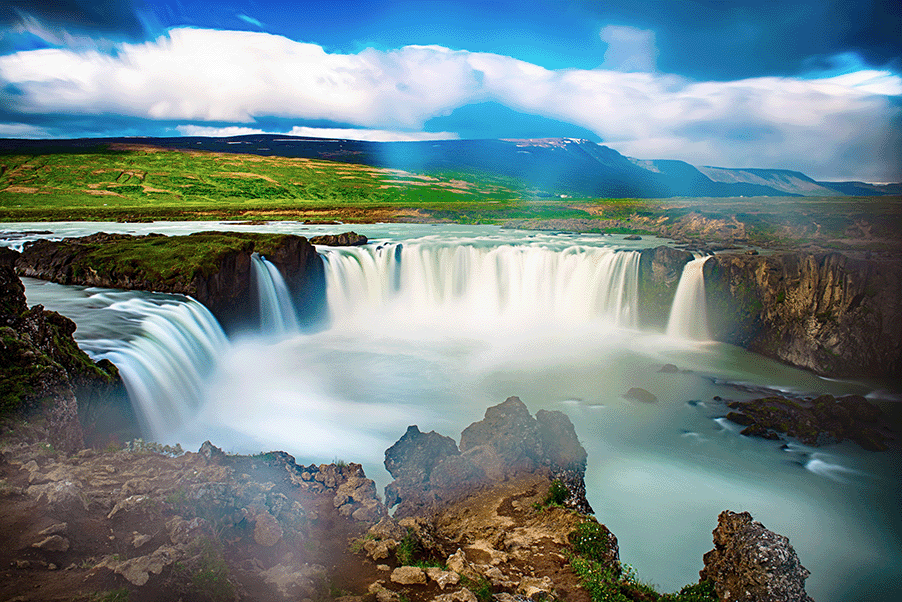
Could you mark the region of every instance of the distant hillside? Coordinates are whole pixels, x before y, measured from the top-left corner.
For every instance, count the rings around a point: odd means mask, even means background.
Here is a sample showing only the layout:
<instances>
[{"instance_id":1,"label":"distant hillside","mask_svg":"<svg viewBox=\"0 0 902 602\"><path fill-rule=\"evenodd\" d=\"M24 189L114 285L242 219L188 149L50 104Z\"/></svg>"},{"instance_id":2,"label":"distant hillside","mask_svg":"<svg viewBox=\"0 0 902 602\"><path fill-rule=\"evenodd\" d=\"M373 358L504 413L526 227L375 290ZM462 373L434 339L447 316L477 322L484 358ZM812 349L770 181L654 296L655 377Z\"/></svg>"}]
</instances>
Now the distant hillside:
<instances>
[{"instance_id":1,"label":"distant hillside","mask_svg":"<svg viewBox=\"0 0 902 602\"><path fill-rule=\"evenodd\" d=\"M796 171L773 169L735 169L718 167L702 166L697 169L706 176L716 182L732 184L743 183L767 187L778 190L782 193L806 196L839 196L845 193L827 187L815 181L804 174Z\"/></svg>"},{"instance_id":2,"label":"distant hillside","mask_svg":"<svg viewBox=\"0 0 902 602\"><path fill-rule=\"evenodd\" d=\"M754 181L739 179L722 179L711 177L703 170L711 168L698 168L686 162L673 160L646 160L630 159L633 163L650 171L658 173L667 178L670 189L674 194L670 196L709 197L770 196L795 196L801 193L791 190L785 190L776 186L768 185L763 181Z\"/></svg>"},{"instance_id":3,"label":"distant hillside","mask_svg":"<svg viewBox=\"0 0 902 602\"><path fill-rule=\"evenodd\" d=\"M856 183L819 183L798 172L782 170L696 167L682 161L630 159L610 148L584 139L569 138L507 140L454 140L411 142L375 142L268 135L252 135L226 138L192 137L162 138L119 138L64 140L0 140L0 152L13 153L93 152L100 148L126 144L169 149L251 154L278 157L329 160L418 173L475 174L481 177L500 177L505 186L518 185L527 196L542 197L570 196L600 198L736 197L747 196L836 196L846 194L892 194L872 185Z\"/></svg>"},{"instance_id":4,"label":"distant hillside","mask_svg":"<svg viewBox=\"0 0 902 602\"><path fill-rule=\"evenodd\" d=\"M853 181L847 182L819 182L820 185L838 192L841 194L852 196L871 196L902 195L902 183L879 184L875 184Z\"/></svg>"}]
</instances>

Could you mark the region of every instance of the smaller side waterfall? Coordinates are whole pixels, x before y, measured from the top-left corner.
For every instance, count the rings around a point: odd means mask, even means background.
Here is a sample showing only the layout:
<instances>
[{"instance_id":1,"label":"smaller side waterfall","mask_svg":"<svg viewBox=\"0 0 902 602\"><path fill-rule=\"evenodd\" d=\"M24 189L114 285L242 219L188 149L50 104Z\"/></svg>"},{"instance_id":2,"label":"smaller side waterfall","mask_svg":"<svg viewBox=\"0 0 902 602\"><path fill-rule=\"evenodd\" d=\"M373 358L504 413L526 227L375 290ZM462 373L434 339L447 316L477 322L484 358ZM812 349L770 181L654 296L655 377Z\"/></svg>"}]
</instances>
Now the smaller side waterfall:
<instances>
[{"instance_id":1,"label":"smaller side waterfall","mask_svg":"<svg viewBox=\"0 0 902 602\"><path fill-rule=\"evenodd\" d=\"M129 301L129 312L144 316L141 325L141 334L126 342L116 342L98 357L111 360L118 368L133 405L149 434L158 439L169 435L193 415L202 401L204 382L216 367L220 354L229 347L229 342L214 316L202 305L191 298L182 303L157 304L141 300Z\"/></svg>"},{"instance_id":2,"label":"smaller side waterfall","mask_svg":"<svg viewBox=\"0 0 902 602\"><path fill-rule=\"evenodd\" d=\"M286 335L298 332L298 323L295 308L286 284L278 270L273 264L257 253L251 255L254 274L256 279L260 308L261 333L271 335Z\"/></svg>"},{"instance_id":3,"label":"smaller side waterfall","mask_svg":"<svg viewBox=\"0 0 902 602\"><path fill-rule=\"evenodd\" d=\"M685 266L679 282L668 320L667 333L668 337L696 340L709 340L710 336L708 328L703 268L708 257L701 257L688 262Z\"/></svg>"}]
</instances>

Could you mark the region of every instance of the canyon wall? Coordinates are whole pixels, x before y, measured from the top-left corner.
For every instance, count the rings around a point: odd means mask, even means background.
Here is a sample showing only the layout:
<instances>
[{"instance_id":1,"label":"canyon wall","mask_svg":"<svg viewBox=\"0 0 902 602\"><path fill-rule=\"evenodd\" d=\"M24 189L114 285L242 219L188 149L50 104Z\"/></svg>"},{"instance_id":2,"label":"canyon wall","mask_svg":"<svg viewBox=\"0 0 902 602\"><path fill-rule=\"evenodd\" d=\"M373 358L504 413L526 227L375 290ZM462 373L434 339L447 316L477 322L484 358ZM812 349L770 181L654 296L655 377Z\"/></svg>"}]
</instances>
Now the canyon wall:
<instances>
[{"instance_id":1,"label":"canyon wall","mask_svg":"<svg viewBox=\"0 0 902 602\"><path fill-rule=\"evenodd\" d=\"M734 344L790 364L831 376L898 378L902 371L902 260L853 259L838 253L811 254L796 252L783 252L768 255L718 254L706 263L704 269L710 328L715 340Z\"/></svg>"}]
</instances>

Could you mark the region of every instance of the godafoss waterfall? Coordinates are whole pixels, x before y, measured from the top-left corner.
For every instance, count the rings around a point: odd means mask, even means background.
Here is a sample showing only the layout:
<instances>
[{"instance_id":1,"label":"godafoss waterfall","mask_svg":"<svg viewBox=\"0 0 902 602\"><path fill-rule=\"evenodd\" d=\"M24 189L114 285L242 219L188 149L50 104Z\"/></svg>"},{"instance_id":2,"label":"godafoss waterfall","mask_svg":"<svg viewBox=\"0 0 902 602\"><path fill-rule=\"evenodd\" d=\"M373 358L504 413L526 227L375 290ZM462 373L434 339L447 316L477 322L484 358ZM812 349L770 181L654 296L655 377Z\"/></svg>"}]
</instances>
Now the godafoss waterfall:
<instances>
[{"instance_id":1,"label":"godafoss waterfall","mask_svg":"<svg viewBox=\"0 0 902 602\"><path fill-rule=\"evenodd\" d=\"M619 537L621 559L637 568L640 577L670 591L695 578L721 510L747 511L773 530L789 537L803 564L812 571L806 589L818 602L901 599L897 565L902 551L900 450L871 453L848 441L820 448L740 436L721 400L745 400L760 396L762 388L812 394L871 394L886 383L829 380L708 339L702 256L685 267L666 328L640 327L639 249L662 243L610 237L505 231L494 227L375 225L354 227L371 239L366 247L319 248L326 278L326 314L318 327L300 328L288 290L273 265L258 255L252 260L260 307L259 328L228 339L211 314L200 304L180 296L56 285L25 278L29 304L41 303L76 320L79 344L96 358L106 357L119 366L149 438L196 449L207 438L231 452L288 451L301 462L362 461L368 475L384 485L383 452L413 423L423 430L454 434L481 417L486 408L516 394L532 409L562 409L570 416L589 455L586 485L595 514ZM176 233L211 228L211 224L118 225L126 231ZM85 234L116 225L66 224L52 227L55 236ZM307 235L336 229L272 223L264 228ZM625 392L639 386L658 398L652 403L625 398ZM219 229L241 230L242 225L216 224Z\"/></svg>"}]
</instances>

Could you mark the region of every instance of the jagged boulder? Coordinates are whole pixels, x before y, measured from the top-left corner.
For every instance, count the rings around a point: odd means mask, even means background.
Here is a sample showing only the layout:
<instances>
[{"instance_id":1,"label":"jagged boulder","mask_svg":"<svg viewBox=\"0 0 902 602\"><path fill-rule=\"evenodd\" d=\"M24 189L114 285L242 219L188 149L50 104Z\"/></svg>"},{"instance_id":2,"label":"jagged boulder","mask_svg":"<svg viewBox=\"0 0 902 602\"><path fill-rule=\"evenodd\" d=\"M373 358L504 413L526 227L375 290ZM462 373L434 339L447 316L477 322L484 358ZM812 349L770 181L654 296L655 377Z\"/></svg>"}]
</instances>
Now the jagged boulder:
<instances>
[{"instance_id":1,"label":"jagged boulder","mask_svg":"<svg viewBox=\"0 0 902 602\"><path fill-rule=\"evenodd\" d=\"M704 554L704 567L700 573L700 579L712 581L718 598L723 602L813 602L805 591L804 584L810 572L802 566L788 539L767 529L747 512L737 513L726 510L719 515L717 528L713 531L714 549Z\"/></svg>"},{"instance_id":2,"label":"jagged boulder","mask_svg":"<svg viewBox=\"0 0 902 602\"><path fill-rule=\"evenodd\" d=\"M394 515L399 518L422 513L424 509L453 500L479 486L521 474L539 472L560 480L570 491L565 505L586 512L592 511L585 497L584 476L587 456L568 417L560 412L540 411L534 418L520 398L510 397L504 402L487 409L483 420L473 423L462 432L459 450L450 438L432 432L423 434L416 426L411 426L402 438L386 452L385 466L396 479L386 487L386 506L400 504Z\"/></svg>"}]
</instances>

